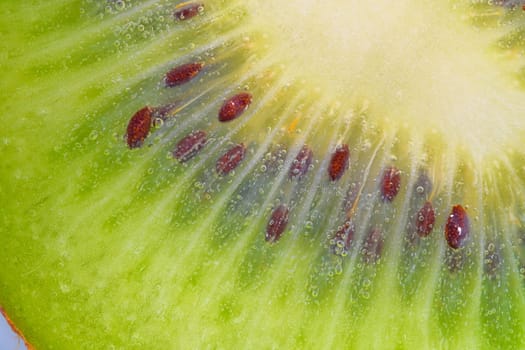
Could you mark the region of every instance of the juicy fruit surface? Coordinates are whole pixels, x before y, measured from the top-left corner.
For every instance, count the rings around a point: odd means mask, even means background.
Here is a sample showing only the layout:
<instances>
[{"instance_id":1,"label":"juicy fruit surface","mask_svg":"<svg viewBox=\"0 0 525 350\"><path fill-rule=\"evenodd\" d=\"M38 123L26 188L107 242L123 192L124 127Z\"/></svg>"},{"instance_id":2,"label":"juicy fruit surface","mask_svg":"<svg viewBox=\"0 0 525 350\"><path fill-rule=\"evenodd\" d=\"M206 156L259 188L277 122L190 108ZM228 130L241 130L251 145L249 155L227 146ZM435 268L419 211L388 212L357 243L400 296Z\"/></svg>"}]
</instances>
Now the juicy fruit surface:
<instances>
[{"instance_id":1,"label":"juicy fruit surface","mask_svg":"<svg viewBox=\"0 0 525 350\"><path fill-rule=\"evenodd\" d=\"M519 348L525 346L525 245L523 193L525 155L518 140L523 136L525 13L515 4L454 1L432 6L428 1L373 2L337 1L319 11L319 1L288 2L276 12L277 1L212 1L187 4L168 1L95 1L1 2L1 46L3 127L0 136L3 164L0 174L0 248L0 304L37 349L144 348L459 348ZM447 244L447 220L452 215L451 231L468 226L468 237L459 244ZM348 23L349 32L328 30L326 17ZM218 161L238 144L242 144L242 160ZM313 69L336 67L324 78ZM460 202L461 213L450 212ZM445 128L432 122L440 117ZM306 46L303 38L315 39Z\"/></svg>"}]
</instances>

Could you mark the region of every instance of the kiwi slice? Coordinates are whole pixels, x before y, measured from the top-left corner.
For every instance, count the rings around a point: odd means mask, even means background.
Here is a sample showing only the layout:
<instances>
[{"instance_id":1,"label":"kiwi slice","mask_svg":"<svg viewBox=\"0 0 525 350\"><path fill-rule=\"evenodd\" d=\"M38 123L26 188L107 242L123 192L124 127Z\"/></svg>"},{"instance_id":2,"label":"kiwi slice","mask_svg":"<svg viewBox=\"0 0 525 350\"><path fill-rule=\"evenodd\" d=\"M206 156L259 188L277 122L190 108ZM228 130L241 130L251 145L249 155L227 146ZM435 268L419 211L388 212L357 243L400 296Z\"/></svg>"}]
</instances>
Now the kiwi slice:
<instances>
[{"instance_id":1,"label":"kiwi slice","mask_svg":"<svg viewBox=\"0 0 525 350\"><path fill-rule=\"evenodd\" d=\"M524 206L525 156L521 143L525 136L525 12L520 1L459 0L343 1L212 0L192 1L73 0L25 1L4 0L0 4L2 115L0 189L0 306L35 349L285 348L486 349L525 347L525 210Z\"/></svg>"}]
</instances>

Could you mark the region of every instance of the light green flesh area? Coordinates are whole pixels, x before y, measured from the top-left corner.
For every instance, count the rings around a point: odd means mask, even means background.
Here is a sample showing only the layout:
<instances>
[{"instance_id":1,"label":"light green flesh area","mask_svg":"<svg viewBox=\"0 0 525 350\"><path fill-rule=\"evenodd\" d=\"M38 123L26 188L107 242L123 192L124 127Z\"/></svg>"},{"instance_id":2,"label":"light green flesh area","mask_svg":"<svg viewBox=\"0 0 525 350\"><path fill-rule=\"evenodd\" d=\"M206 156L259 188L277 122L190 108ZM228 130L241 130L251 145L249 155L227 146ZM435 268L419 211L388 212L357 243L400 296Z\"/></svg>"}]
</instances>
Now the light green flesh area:
<instances>
[{"instance_id":1,"label":"light green flesh area","mask_svg":"<svg viewBox=\"0 0 525 350\"><path fill-rule=\"evenodd\" d=\"M524 48L525 12L460 0L440 6L430 23L444 25L443 9L454 9L452 18L465 20L456 27L473 31L487 47L476 47L475 59L491 69L479 74L494 78L494 85L510 83L486 98L488 112L502 112L479 123L446 119L446 128L426 127L428 120L416 116L424 102L398 108L388 116L395 101L385 96L387 84L372 81L348 92L332 91L316 74L304 69L315 60L299 59L295 70L288 69L293 52L278 57L273 30L262 28L265 16L251 17L259 6L235 1L205 1L205 13L182 23L172 20L173 1L134 1L117 11L115 2L61 1L1 1L0 46L2 128L0 132L0 251L0 304L36 349L234 349L241 348L464 349L525 348L525 256L524 205L525 155L517 142L523 135L524 105L514 104L518 96L525 102ZM141 149L129 150L124 139L128 119L144 105L157 106L175 102L180 110L151 133ZM347 256L333 254L329 240L347 215L342 204L350 188L361 189L353 217L356 227L354 243ZM451 250L444 239L443 228L452 205L465 205L470 219L470 236L464 248ZM195 158L181 165L169 155L178 140L197 128L207 130L212 139ZM162 86L162 75L173 66L192 61L205 61L205 71L186 85L169 90ZM255 100L240 118L225 124L217 122L217 112L225 98L247 89ZM430 198L436 210L436 227L428 238L411 241L407 233L425 199ZM233 143L245 143L248 155L234 173L222 178L214 174L215 162ZM280 202L291 207L288 227L277 244L265 243L264 234L272 210ZM337 143L350 144L351 167L338 182L328 182L326 166ZM402 188L392 203L381 201L378 186L383 168L393 164L402 171ZM314 151L314 166L301 181L288 179L288 168L304 142ZM379 262L365 263L361 247L371 227L383 231L384 245ZM419 194L416 187L422 171L432 180L433 190ZM272 150L280 147L289 149L275 170L270 168ZM486 86L471 85L474 90L463 91L465 98L488 91ZM484 147L463 142L471 137L485 137ZM492 143L490 135L499 141L498 131L508 134L505 142ZM324 10L338 12L339 0ZM450 260L463 262L452 272ZM421 88L410 76L410 89ZM340 74L351 82L351 70ZM440 108L458 101L442 101ZM271 11L274 1L268 1L266 11ZM409 1L400 1L410 11Z\"/></svg>"}]
</instances>

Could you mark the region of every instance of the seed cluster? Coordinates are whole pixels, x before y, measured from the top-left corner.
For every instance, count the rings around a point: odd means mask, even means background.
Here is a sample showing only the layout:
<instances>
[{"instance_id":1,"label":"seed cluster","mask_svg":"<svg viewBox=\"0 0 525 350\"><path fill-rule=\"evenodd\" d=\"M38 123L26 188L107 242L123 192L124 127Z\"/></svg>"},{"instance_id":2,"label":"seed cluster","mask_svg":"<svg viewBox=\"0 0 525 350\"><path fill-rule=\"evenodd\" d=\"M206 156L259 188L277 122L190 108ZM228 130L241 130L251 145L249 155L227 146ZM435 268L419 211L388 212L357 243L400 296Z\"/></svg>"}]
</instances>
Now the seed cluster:
<instances>
[{"instance_id":1,"label":"seed cluster","mask_svg":"<svg viewBox=\"0 0 525 350\"><path fill-rule=\"evenodd\" d=\"M174 108L174 104L155 108L146 106L137 111L128 122L127 133L127 143L130 149L140 147L144 142L156 120L164 120ZM350 249L355 238L355 228L353 212L359 198L358 190L355 188L345 201L345 208L347 212L347 218L337 229L331 240L331 251L338 255L346 255ZM462 247L469 234L468 215L461 205L454 206L445 226L445 238L449 246L454 249ZM194 130L179 140L172 153L173 157L183 164L199 154L208 142L208 133L204 130ZM217 120L222 123L231 122L241 117L254 100L251 92L241 91L227 98L217 112ZM402 172L394 166L388 166L383 169L378 188L382 201L387 204L393 202L402 188ZM205 66L205 62L190 62L173 68L164 75L164 84L168 89L188 83L199 75ZM291 211L287 204L279 204L272 211L266 227L265 240L272 243L278 242L286 230ZM335 183L341 179L350 166L350 148L348 144L343 143L337 145L330 156L327 171L329 181ZM247 149L243 143L238 143L225 152L216 162L215 169L218 176L226 176L239 166L246 157ZM380 258L384 242L384 234L380 228L374 226L364 238L361 252L366 263L375 263ZM314 159L314 151L305 143L298 152L288 170L289 181L301 181L307 174ZM430 197L417 212L414 224L415 230L421 238L429 236L435 227L436 214ZM199 3L185 3L174 11L174 17L180 21L189 19L201 13L205 7Z\"/></svg>"}]
</instances>

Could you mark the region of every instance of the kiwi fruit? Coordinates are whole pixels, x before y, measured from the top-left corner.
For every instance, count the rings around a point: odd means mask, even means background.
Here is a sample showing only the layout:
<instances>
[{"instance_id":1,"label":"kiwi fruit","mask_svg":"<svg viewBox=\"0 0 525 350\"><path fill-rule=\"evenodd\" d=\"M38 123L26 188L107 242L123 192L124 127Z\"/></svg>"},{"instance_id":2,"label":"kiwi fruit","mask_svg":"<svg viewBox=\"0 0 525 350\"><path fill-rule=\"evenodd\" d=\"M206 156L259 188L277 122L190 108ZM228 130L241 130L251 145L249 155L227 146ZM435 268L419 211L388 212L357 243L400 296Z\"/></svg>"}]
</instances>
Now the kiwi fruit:
<instances>
[{"instance_id":1,"label":"kiwi fruit","mask_svg":"<svg viewBox=\"0 0 525 350\"><path fill-rule=\"evenodd\" d=\"M2 109L0 191L0 307L32 349L229 349L233 348L470 349L516 349L525 347L525 150L525 13L522 1L485 0L313 1L198 0L192 1L75 0L23 1L5 0L0 3Z\"/></svg>"}]
</instances>

